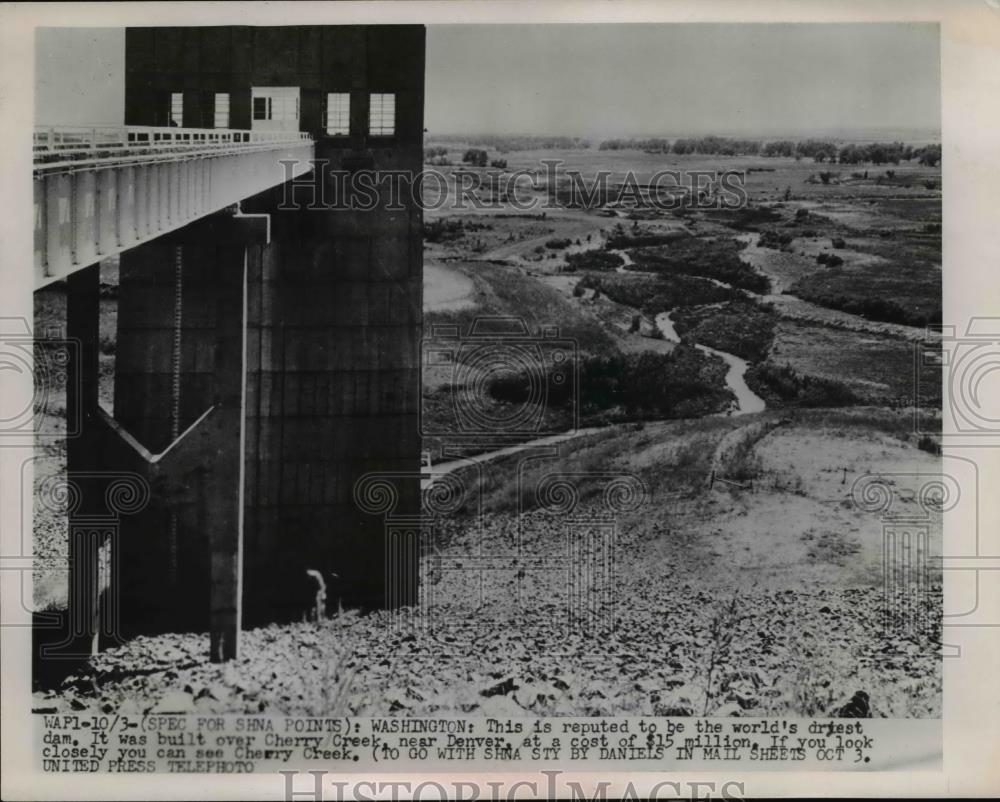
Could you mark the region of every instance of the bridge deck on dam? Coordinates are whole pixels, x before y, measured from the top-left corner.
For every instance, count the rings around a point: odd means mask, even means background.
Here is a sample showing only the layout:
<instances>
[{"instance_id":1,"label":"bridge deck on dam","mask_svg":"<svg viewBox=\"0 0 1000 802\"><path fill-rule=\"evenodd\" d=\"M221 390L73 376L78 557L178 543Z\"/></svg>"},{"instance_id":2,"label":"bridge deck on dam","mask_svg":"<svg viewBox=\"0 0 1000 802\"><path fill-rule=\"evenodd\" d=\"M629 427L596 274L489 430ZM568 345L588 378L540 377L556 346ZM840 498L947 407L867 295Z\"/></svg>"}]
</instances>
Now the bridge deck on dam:
<instances>
[{"instance_id":1,"label":"bridge deck on dam","mask_svg":"<svg viewBox=\"0 0 1000 802\"><path fill-rule=\"evenodd\" d=\"M130 126L37 128L34 137L34 261L37 288L64 277L81 268L135 246L312 170L314 140L305 132Z\"/></svg>"}]
</instances>

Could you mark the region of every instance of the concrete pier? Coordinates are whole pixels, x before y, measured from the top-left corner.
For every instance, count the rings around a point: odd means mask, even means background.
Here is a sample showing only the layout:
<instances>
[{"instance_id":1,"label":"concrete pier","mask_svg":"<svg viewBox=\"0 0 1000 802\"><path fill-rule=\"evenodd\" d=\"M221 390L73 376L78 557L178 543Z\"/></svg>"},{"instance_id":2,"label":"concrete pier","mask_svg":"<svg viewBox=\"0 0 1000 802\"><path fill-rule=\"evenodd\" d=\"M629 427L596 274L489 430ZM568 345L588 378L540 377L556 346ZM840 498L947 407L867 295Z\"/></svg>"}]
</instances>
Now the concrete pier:
<instances>
[{"instance_id":1,"label":"concrete pier","mask_svg":"<svg viewBox=\"0 0 1000 802\"><path fill-rule=\"evenodd\" d=\"M126 36L126 122L133 127L163 124L164 102L182 96L184 126L205 125L209 99L224 90L230 95L231 126L251 128L271 107L250 102L258 97L296 98L294 124L314 142L315 164L298 164L280 181L226 209L217 210L121 249L113 413L98 405L99 267L69 267L68 334L80 344L72 368L79 376L66 401L83 409L81 435L68 440L68 473L82 500L70 511L72 636L62 648L86 652L135 634L185 630L210 631L212 660L236 657L242 627L315 615L315 585L306 572L322 574L330 607L395 607L416 604L421 533L418 520L420 508L419 366L422 313L422 212L408 185L422 169L424 30L416 25L341 28L130 29ZM353 494L360 479L375 472L394 476L394 525L360 507ZM356 208L338 176L371 170L377 200ZM326 114L330 96L349 97L349 130L331 132ZM405 176L401 195L377 178L390 172ZM102 177L106 193L129 183ZM125 197L99 201L118 210ZM142 210L137 208L119 216L132 222ZM337 197L336 207L308 202ZM48 242L43 214L38 242Z\"/></svg>"}]
</instances>

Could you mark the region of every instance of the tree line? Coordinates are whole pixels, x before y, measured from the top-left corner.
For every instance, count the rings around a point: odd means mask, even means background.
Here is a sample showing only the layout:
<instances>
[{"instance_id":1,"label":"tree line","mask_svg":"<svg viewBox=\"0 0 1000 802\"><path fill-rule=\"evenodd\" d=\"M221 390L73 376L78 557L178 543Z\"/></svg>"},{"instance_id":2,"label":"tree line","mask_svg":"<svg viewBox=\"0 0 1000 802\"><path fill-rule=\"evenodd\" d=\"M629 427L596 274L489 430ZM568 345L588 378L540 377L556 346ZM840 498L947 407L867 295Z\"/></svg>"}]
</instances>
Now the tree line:
<instances>
[{"instance_id":1,"label":"tree line","mask_svg":"<svg viewBox=\"0 0 1000 802\"><path fill-rule=\"evenodd\" d=\"M483 147L503 153L512 151L543 150L590 149L592 144L589 140L576 136L533 135L465 134L467 135L435 135L432 140L437 143L449 143Z\"/></svg>"},{"instance_id":2,"label":"tree line","mask_svg":"<svg viewBox=\"0 0 1000 802\"><path fill-rule=\"evenodd\" d=\"M877 165L916 160L924 166L936 166L941 160L941 146L937 144L917 147L900 142L838 145L832 141L812 139L799 141L781 140L762 142L757 140L710 136L698 138L680 138L672 141L664 138L626 139L611 139L600 142L599 150L641 150L652 153L719 155L760 155L766 157L808 158L818 163L835 163L848 164L871 163Z\"/></svg>"}]
</instances>

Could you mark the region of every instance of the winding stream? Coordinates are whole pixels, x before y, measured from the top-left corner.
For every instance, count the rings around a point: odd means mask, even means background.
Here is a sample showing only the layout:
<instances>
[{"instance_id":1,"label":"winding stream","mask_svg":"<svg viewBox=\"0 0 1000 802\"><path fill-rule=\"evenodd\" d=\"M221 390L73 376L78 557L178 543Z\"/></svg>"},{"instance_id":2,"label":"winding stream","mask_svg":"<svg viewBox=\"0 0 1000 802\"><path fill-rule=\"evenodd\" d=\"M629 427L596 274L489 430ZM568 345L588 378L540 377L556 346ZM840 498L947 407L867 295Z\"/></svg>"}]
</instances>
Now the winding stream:
<instances>
[{"instance_id":1,"label":"winding stream","mask_svg":"<svg viewBox=\"0 0 1000 802\"><path fill-rule=\"evenodd\" d=\"M763 411L766 406L765 402L750 389L745 380L744 375L749 366L746 361L732 354L714 349L697 343L696 348L705 353L717 356L724 360L728 367L725 379L727 385L736 397L736 406L727 414L740 415ZM672 342L681 342L670 316L670 311L658 314L655 320L658 329L663 333L665 339Z\"/></svg>"},{"instance_id":2,"label":"winding stream","mask_svg":"<svg viewBox=\"0 0 1000 802\"><path fill-rule=\"evenodd\" d=\"M472 464L482 464L503 456L520 452L534 447L551 446L584 435L600 431L604 427L593 427L553 435L528 442L515 444L497 450L443 462L427 468L421 481L421 489L425 490L435 484L437 480L457 469ZM734 406L727 412L718 414L741 415L764 411L766 403L750 389L743 378L749 363L733 355L697 343L696 348L705 353L717 356L724 360L728 367L725 382L736 398ZM657 315L655 323L664 336L665 340L676 343L681 342L668 311ZM613 251L620 253L627 262L617 270L622 273L626 265L632 264L631 260L625 252Z\"/></svg>"},{"instance_id":3,"label":"winding stream","mask_svg":"<svg viewBox=\"0 0 1000 802\"><path fill-rule=\"evenodd\" d=\"M609 252L616 254L622 258L624 263L615 269L615 272L620 273L625 273L629 267L634 264L633 260L625 249L614 249Z\"/></svg>"},{"instance_id":4,"label":"winding stream","mask_svg":"<svg viewBox=\"0 0 1000 802\"><path fill-rule=\"evenodd\" d=\"M727 385L736 397L735 407L726 414L741 415L763 411L766 407L765 402L749 388L744 377L749 365L746 361L730 353L720 351L697 343L696 347L703 352L717 356L724 360L728 367L725 379ZM676 343L680 343L680 338L676 331L669 312L658 314L655 321L657 328L663 333L665 340ZM619 255L624 260L624 264L615 269L617 273L624 273L635 264L626 249L614 249L609 252ZM732 289L731 285L712 278L700 277L722 288Z\"/></svg>"}]
</instances>

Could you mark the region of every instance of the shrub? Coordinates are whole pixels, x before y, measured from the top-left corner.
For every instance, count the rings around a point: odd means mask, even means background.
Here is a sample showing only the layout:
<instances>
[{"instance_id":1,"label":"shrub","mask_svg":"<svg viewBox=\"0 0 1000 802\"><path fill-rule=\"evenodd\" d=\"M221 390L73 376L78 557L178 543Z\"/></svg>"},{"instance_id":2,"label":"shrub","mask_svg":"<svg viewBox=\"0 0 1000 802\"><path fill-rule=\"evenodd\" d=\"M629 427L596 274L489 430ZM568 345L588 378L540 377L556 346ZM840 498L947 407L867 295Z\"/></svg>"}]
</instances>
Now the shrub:
<instances>
[{"instance_id":1,"label":"shrub","mask_svg":"<svg viewBox=\"0 0 1000 802\"><path fill-rule=\"evenodd\" d=\"M579 298L584 296L585 292L585 288L582 282L577 282L574 287L572 293L573 297Z\"/></svg>"},{"instance_id":2,"label":"shrub","mask_svg":"<svg viewBox=\"0 0 1000 802\"><path fill-rule=\"evenodd\" d=\"M838 249L842 249L846 247L846 243L844 239L839 237L831 238L831 243L833 248Z\"/></svg>"},{"instance_id":3,"label":"shrub","mask_svg":"<svg viewBox=\"0 0 1000 802\"><path fill-rule=\"evenodd\" d=\"M758 246L778 250L786 249L790 244L793 238L791 234L779 232L773 229L769 229L762 232L758 241Z\"/></svg>"},{"instance_id":4,"label":"shrub","mask_svg":"<svg viewBox=\"0 0 1000 802\"><path fill-rule=\"evenodd\" d=\"M451 220L442 218L425 223L424 228L424 239L429 242L435 243L455 240L461 238L464 234L464 224L461 219Z\"/></svg>"},{"instance_id":5,"label":"shrub","mask_svg":"<svg viewBox=\"0 0 1000 802\"><path fill-rule=\"evenodd\" d=\"M831 267L836 267L841 265L845 262L840 256L824 252L817 255L817 262Z\"/></svg>"},{"instance_id":6,"label":"shrub","mask_svg":"<svg viewBox=\"0 0 1000 802\"><path fill-rule=\"evenodd\" d=\"M808 218L810 213L809 213L808 209L801 208L796 211L795 217L796 221L801 222Z\"/></svg>"},{"instance_id":7,"label":"shrub","mask_svg":"<svg viewBox=\"0 0 1000 802\"><path fill-rule=\"evenodd\" d=\"M563 249L572 244L570 239L554 238L546 241L545 246L550 249L556 250Z\"/></svg>"},{"instance_id":8,"label":"shrub","mask_svg":"<svg viewBox=\"0 0 1000 802\"><path fill-rule=\"evenodd\" d=\"M914 154L918 156L918 160L921 165L930 166L936 166L941 158L941 145L930 145L918 151Z\"/></svg>"},{"instance_id":9,"label":"shrub","mask_svg":"<svg viewBox=\"0 0 1000 802\"><path fill-rule=\"evenodd\" d=\"M708 356L691 346L679 345L668 354L659 354L650 352L584 358L578 363L580 396L585 415L616 409L632 420L694 416L725 409L732 397L724 387L725 367L717 357ZM529 377L518 374L506 374L493 377L487 387L489 394L498 401L521 404L530 398L531 384ZM551 407L565 406L572 398L569 388L561 389L566 383L549 382L550 389L545 402Z\"/></svg>"},{"instance_id":10,"label":"shrub","mask_svg":"<svg viewBox=\"0 0 1000 802\"><path fill-rule=\"evenodd\" d=\"M940 446L935 439L927 435L922 435L917 442L917 447L922 450L936 456L941 455L942 451Z\"/></svg>"},{"instance_id":11,"label":"shrub","mask_svg":"<svg viewBox=\"0 0 1000 802\"><path fill-rule=\"evenodd\" d=\"M927 179L922 182L923 186L928 190L932 190L937 189L938 185L937 181L931 179Z\"/></svg>"},{"instance_id":12,"label":"shrub","mask_svg":"<svg viewBox=\"0 0 1000 802\"><path fill-rule=\"evenodd\" d=\"M578 253L566 254L567 265L574 270L578 269L585 270L600 270L605 271L614 270L624 264L624 259L618 254L600 250L591 250Z\"/></svg>"},{"instance_id":13,"label":"shrub","mask_svg":"<svg viewBox=\"0 0 1000 802\"><path fill-rule=\"evenodd\" d=\"M488 155L487 151L481 149L469 148L463 155L462 161L473 166L484 167L488 164Z\"/></svg>"},{"instance_id":14,"label":"shrub","mask_svg":"<svg viewBox=\"0 0 1000 802\"><path fill-rule=\"evenodd\" d=\"M501 169L506 169L508 165L508 161L505 159L498 159L490 161L490 166L494 168Z\"/></svg>"}]
</instances>

